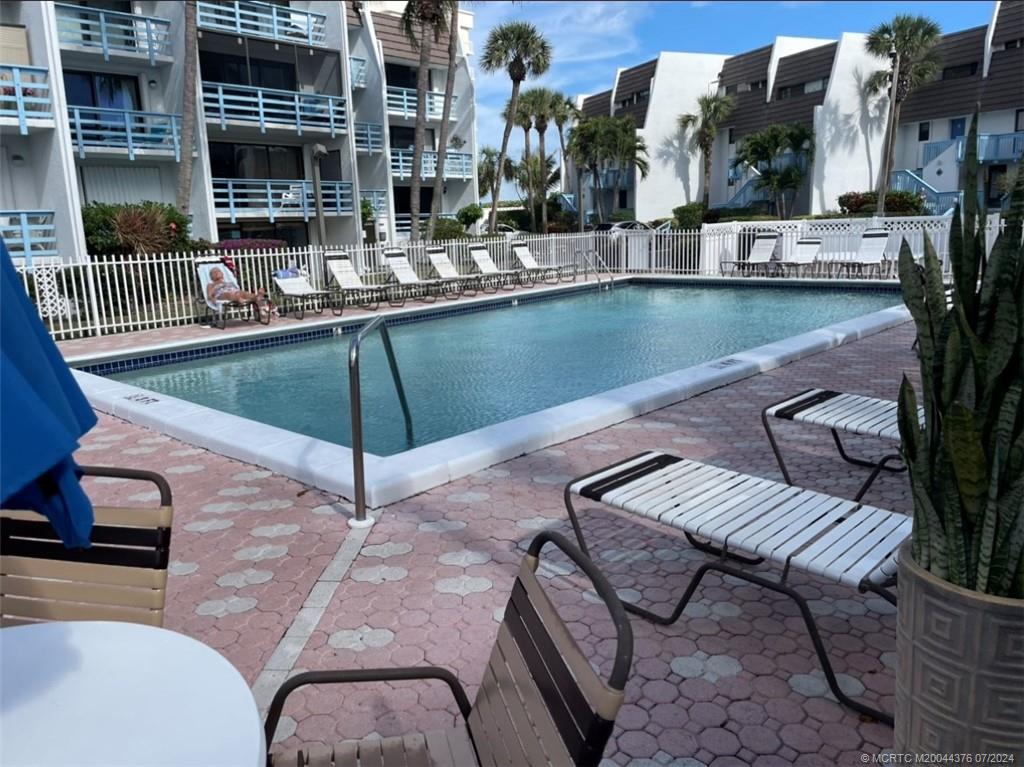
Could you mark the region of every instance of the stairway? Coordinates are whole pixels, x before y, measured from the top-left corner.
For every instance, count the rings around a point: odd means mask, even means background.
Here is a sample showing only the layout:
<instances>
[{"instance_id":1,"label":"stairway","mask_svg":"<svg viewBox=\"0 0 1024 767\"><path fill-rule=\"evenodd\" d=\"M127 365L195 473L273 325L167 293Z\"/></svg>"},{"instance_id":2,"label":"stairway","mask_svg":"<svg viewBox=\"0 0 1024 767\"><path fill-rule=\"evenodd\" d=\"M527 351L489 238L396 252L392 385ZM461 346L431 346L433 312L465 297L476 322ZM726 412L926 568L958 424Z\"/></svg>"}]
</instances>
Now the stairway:
<instances>
[{"instance_id":1,"label":"stairway","mask_svg":"<svg viewBox=\"0 0 1024 767\"><path fill-rule=\"evenodd\" d=\"M958 191L940 192L909 169L891 171L889 191L911 192L923 197L925 208L930 215L943 215L949 212L955 205L961 201L962 193Z\"/></svg>"}]
</instances>

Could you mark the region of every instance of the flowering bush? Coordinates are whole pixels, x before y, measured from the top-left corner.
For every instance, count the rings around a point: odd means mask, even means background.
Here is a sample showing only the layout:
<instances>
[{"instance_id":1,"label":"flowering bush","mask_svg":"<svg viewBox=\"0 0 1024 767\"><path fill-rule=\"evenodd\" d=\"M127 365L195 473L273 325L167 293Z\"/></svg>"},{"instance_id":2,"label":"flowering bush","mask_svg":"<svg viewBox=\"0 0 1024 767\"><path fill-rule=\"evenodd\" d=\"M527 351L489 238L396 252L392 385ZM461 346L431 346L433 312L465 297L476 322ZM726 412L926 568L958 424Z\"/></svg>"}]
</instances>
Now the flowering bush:
<instances>
[{"instance_id":1,"label":"flowering bush","mask_svg":"<svg viewBox=\"0 0 1024 767\"><path fill-rule=\"evenodd\" d=\"M88 252L95 256L147 254L169 252L184 252L189 250L189 219L172 205L149 201L127 204L91 203L83 207L82 216Z\"/></svg>"},{"instance_id":2,"label":"flowering bush","mask_svg":"<svg viewBox=\"0 0 1024 767\"><path fill-rule=\"evenodd\" d=\"M907 191L891 191L886 193L885 200L886 214L918 215L925 215L924 201L920 195ZM848 192L838 197L838 204L842 213L855 216L873 214L877 208L877 193L873 191L867 192Z\"/></svg>"}]
</instances>

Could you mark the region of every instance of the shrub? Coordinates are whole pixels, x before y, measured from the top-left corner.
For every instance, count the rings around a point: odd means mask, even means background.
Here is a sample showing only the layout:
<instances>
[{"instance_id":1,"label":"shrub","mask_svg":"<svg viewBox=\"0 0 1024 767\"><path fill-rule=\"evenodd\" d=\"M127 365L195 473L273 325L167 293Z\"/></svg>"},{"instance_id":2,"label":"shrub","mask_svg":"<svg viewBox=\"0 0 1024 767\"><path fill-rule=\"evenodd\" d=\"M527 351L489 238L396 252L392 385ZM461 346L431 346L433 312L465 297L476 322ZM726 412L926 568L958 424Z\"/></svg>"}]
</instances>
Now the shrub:
<instances>
[{"instance_id":1,"label":"shrub","mask_svg":"<svg viewBox=\"0 0 1024 767\"><path fill-rule=\"evenodd\" d=\"M204 252L213 250L216 246L211 241L201 238L196 239L190 239L186 245L186 250L189 252Z\"/></svg>"},{"instance_id":2,"label":"shrub","mask_svg":"<svg viewBox=\"0 0 1024 767\"><path fill-rule=\"evenodd\" d=\"M635 211L632 209L620 209L612 212L610 220L614 222L619 221L631 221L635 220Z\"/></svg>"},{"instance_id":3,"label":"shrub","mask_svg":"<svg viewBox=\"0 0 1024 767\"><path fill-rule=\"evenodd\" d=\"M455 219L442 218L437 220L434 230L433 240L446 240L461 239L467 237L466 227L459 221Z\"/></svg>"},{"instance_id":4,"label":"shrub","mask_svg":"<svg viewBox=\"0 0 1024 767\"><path fill-rule=\"evenodd\" d=\"M529 210L521 209L523 210L507 210L498 212L497 222L506 224L518 230L529 231L531 228L531 222Z\"/></svg>"},{"instance_id":5,"label":"shrub","mask_svg":"<svg viewBox=\"0 0 1024 767\"><path fill-rule=\"evenodd\" d=\"M483 217L483 209L477 204L470 204L460 209L456 214L456 219L461 223L464 228L468 229Z\"/></svg>"},{"instance_id":6,"label":"shrub","mask_svg":"<svg viewBox=\"0 0 1024 767\"><path fill-rule=\"evenodd\" d=\"M686 230L699 229L704 219L705 210L702 203L698 202L694 202L673 208L673 224L676 229Z\"/></svg>"},{"instance_id":7,"label":"shrub","mask_svg":"<svg viewBox=\"0 0 1024 767\"><path fill-rule=\"evenodd\" d=\"M186 216L169 204L145 201L140 203L116 204L94 202L82 208L82 217L88 252L93 255L124 255L189 251L189 223Z\"/></svg>"},{"instance_id":8,"label":"shrub","mask_svg":"<svg viewBox=\"0 0 1024 767\"><path fill-rule=\"evenodd\" d=\"M360 212L361 218L364 223L373 223L376 219L376 213L372 203L369 199L363 198L360 201Z\"/></svg>"},{"instance_id":9,"label":"shrub","mask_svg":"<svg viewBox=\"0 0 1024 767\"><path fill-rule=\"evenodd\" d=\"M240 239L233 239L223 240L217 243L215 247L217 250L229 252L245 250L273 250L287 248L289 244L285 240L274 239L244 238Z\"/></svg>"},{"instance_id":10,"label":"shrub","mask_svg":"<svg viewBox=\"0 0 1024 767\"><path fill-rule=\"evenodd\" d=\"M885 209L886 215L925 215L924 199L920 195L907 191L891 191L886 193L885 200ZM839 196L837 202L842 213L851 216L873 215L877 209L877 193L873 191L866 192L849 192Z\"/></svg>"},{"instance_id":11,"label":"shrub","mask_svg":"<svg viewBox=\"0 0 1024 767\"><path fill-rule=\"evenodd\" d=\"M548 229L548 233L552 234L561 233L567 233L571 231L570 225L566 222L561 220L549 220Z\"/></svg>"}]
</instances>

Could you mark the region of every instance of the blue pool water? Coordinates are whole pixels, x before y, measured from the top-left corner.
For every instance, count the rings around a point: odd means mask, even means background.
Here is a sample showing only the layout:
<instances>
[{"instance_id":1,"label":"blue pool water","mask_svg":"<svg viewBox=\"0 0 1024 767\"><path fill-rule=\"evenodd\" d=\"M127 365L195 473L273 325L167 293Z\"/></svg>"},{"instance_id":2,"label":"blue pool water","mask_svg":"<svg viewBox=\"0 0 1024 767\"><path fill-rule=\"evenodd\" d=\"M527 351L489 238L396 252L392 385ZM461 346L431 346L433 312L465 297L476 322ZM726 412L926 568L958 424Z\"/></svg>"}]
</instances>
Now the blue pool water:
<instances>
[{"instance_id":1,"label":"blue pool water","mask_svg":"<svg viewBox=\"0 0 1024 767\"><path fill-rule=\"evenodd\" d=\"M415 447L781 339L900 303L896 292L629 285L611 291L579 293L557 299L391 327L390 331L413 415ZM134 371L111 376L117 380L338 444L351 445L346 356L351 335L330 338ZM389 455L408 449L402 415L378 334L366 340L361 359L365 446L372 454Z\"/></svg>"}]
</instances>

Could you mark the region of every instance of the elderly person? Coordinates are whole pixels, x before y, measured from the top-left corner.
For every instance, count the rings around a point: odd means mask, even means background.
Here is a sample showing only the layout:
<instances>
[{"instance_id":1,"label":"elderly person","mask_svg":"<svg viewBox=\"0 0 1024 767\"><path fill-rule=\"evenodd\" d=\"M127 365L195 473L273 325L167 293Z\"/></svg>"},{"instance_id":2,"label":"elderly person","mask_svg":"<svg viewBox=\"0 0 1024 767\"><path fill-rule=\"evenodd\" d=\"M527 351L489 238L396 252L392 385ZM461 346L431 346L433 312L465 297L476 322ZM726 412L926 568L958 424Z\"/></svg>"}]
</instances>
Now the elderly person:
<instances>
[{"instance_id":1,"label":"elderly person","mask_svg":"<svg viewBox=\"0 0 1024 767\"><path fill-rule=\"evenodd\" d=\"M241 304L256 302L261 305L265 303L269 306L265 289L261 288L255 293L241 290L236 283L226 281L223 269L214 266L209 273L210 282L207 287L207 297L211 302L226 301Z\"/></svg>"}]
</instances>

